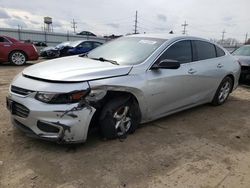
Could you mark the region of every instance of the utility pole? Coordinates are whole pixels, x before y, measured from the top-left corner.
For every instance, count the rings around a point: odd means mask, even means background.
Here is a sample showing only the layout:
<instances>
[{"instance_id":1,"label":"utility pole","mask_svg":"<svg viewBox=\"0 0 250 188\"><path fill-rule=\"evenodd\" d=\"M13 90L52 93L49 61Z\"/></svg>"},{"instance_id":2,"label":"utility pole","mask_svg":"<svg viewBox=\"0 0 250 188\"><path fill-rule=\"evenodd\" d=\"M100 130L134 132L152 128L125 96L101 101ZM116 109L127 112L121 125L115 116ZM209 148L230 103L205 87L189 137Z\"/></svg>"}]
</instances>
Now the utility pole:
<instances>
[{"instance_id":1,"label":"utility pole","mask_svg":"<svg viewBox=\"0 0 250 188\"><path fill-rule=\"evenodd\" d=\"M18 39L21 40L21 32L22 28L18 23Z\"/></svg>"},{"instance_id":2,"label":"utility pole","mask_svg":"<svg viewBox=\"0 0 250 188\"><path fill-rule=\"evenodd\" d=\"M75 22L74 18L72 22L71 21L72 27L71 25L72 29L73 27L74 33L76 33L77 23L78 22Z\"/></svg>"},{"instance_id":3,"label":"utility pole","mask_svg":"<svg viewBox=\"0 0 250 188\"><path fill-rule=\"evenodd\" d=\"M248 33L246 33L245 38L245 45L247 43L248 37Z\"/></svg>"},{"instance_id":4,"label":"utility pole","mask_svg":"<svg viewBox=\"0 0 250 188\"><path fill-rule=\"evenodd\" d=\"M183 33L181 34L185 35L187 32L186 28L188 25L185 20L184 24L180 25L183 27Z\"/></svg>"},{"instance_id":5,"label":"utility pole","mask_svg":"<svg viewBox=\"0 0 250 188\"><path fill-rule=\"evenodd\" d=\"M135 19L134 30L134 34L138 34L138 29L137 31L138 23L138 11L136 11Z\"/></svg>"},{"instance_id":6,"label":"utility pole","mask_svg":"<svg viewBox=\"0 0 250 188\"><path fill-rule=\"evenodd\" d=\"M226 31L224 29L222 32L222 41L221 39L222 43L223 44Z\"/></svg>"}]
</instances>

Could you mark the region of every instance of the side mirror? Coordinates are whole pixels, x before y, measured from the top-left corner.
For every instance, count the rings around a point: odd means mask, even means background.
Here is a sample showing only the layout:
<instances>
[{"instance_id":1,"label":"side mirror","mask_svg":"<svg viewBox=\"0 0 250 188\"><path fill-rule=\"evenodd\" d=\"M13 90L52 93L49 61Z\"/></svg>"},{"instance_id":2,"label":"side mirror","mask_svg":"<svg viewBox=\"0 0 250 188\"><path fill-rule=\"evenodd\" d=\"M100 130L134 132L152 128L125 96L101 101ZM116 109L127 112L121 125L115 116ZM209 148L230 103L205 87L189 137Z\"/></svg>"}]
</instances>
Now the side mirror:
<instances>
[{"instance_id":1,"label":"side mirror","mask_svg":"<svg viewBox=\"0 0 250 188\"><path fill-rule=\"evenodd\" d=\"M156 63L150 68L154 70L157 69L178 69L180 67L180 63L176 60L166 59L163 60L158 63Z\"/></svg>"}]
</instances>

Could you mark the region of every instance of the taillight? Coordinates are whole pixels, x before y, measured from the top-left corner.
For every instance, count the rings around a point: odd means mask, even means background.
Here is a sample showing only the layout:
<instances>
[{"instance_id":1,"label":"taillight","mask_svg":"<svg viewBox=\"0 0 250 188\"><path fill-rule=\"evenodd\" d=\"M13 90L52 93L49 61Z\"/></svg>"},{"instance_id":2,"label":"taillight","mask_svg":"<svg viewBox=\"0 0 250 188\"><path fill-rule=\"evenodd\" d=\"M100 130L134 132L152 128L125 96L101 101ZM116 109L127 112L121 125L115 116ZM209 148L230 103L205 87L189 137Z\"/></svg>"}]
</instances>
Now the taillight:
<instances>
[{"instance_id":1,"label":"taillight","mask_svg":"<svg viewBox=\"0 0 250 188\"><path fill-rule=\"evenodd\" d=\"M32 45L35 51L38 52L37 47L36 49L35 45Z\"/></svg>"}]
</instances>

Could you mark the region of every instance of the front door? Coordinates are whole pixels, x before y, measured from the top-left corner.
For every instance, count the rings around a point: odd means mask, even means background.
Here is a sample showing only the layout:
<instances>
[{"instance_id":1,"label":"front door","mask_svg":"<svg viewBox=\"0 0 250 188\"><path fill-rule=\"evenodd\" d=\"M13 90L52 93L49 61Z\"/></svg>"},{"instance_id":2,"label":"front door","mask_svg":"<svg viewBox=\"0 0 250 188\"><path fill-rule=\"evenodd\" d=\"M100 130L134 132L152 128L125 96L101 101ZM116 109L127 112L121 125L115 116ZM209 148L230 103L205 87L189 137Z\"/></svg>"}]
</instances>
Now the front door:
<instances>
[{"instance_id":1,"label":"front door","mask_svg":"<svg viewBox=\"0 0 250 188\"><path fill-rule=\"evenodd\" d=\"M194 76L195 72L192 72L191 66L193 58L192 55L192 50L191 41L187 40L183 40L175 43L170 46L159 58L156 62L157 63L165 59L177 60L181 64L178 69L157 69L155 70L151 69L146 72L147 82L148 84L146 89L146 93L148 101L150 117L154 118L164 116L164 115L192 105L197 101L192 101L192 96L196 93L195 84L195 78Z\"/></svg>"}]
</instances>

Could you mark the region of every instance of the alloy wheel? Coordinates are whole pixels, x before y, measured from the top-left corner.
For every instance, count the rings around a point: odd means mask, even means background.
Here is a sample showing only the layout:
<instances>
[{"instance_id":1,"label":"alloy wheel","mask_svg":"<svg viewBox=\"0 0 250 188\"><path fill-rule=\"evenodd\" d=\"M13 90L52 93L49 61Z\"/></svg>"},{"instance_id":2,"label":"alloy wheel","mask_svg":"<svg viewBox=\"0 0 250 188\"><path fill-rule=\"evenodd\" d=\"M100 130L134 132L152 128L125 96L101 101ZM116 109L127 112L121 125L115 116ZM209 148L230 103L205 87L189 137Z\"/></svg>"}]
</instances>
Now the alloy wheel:
<instances>
[{"instance_id":1,"label":"alloy wheel","mask_svg":"<svg viewBox=\"0 0 250 188\"><path fill-rule=\"evenodd\" d=\"M231 87L231 83L228 81L226 81L222 86L219 93L218 98L220 103L223 103L227 98L230 92Z\"/></svg>"},{"instance_id":2,"label":"alloy wheel","mask_svg":"<svg viewBox=\"0 0 250 188\"><path fill-rule=\"evenodd\" d=\"M121 136L127 133L131 126L131 118L128 116L129 112L129 106L125 106L120 108L114 113L114 116L113 116L116 121L115 126L116 131L118 136Z\"/></svg>"},{"instance_id":3,"label":"alloy wheel","mask_svg":"<svg viewBox=\"0 0 250 188\"><path fill-rule=\"evenodd\" d=\"M23 53L19 52L14 52L11 57L12 62L16 65L23 65L25 63L26 59L25 55Z\"/></svg>"}]
</instances>

